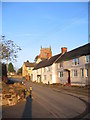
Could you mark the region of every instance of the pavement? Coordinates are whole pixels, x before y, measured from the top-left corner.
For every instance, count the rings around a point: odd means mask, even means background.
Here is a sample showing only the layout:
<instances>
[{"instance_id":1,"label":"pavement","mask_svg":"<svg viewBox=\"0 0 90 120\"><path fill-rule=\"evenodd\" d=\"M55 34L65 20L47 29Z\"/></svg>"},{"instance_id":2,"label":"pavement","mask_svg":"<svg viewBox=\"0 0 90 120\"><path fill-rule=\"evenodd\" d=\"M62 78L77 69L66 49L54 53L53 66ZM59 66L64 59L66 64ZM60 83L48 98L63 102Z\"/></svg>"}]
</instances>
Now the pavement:
<instances>
[{"instance_id":1,"label":"pavement","mask_svg":"<svg viewBox=\"0 0 90 120\"><path fill-rule=\"evenodd\" d=\"M20 103L14 106L3 106L2 109L2 114L3 118L74 118L78 119L79 118L88 118L88 116L90 111L89 109L90 105L88 96L83 95L70 92L61 89L59 92L57 89L48 87L38 84L26 81L26 88L29 89L31 85L32 87L32 100L29 96L26 100L26 101Z\"/></svg>"}]
</instances>

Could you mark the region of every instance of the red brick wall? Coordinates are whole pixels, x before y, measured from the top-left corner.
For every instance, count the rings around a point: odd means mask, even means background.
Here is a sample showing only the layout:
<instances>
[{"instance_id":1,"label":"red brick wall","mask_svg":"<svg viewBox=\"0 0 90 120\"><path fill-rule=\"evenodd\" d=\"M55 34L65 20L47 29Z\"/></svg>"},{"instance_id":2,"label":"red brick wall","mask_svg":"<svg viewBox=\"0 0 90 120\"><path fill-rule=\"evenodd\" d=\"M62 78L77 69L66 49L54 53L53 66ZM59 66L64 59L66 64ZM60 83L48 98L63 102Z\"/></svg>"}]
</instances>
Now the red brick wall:
<instances>
[{"instance_id":1,"label":"red brick wall","mask_svg":"<svg viewBox=\"0 0 90 120\"><path fill-rule=\"evenodd\" d=\"M67 52L67 48L66 47L62 47L61 50L62 54L63 53Z\"/></svg>"},{"instance_id":2,"label":"red brick wall","mask_svg":"<svg viewBox=\"0 0 90 120\"><path fill-rule=\"evenodd\" d=\"M48 58L52 57L52 53L51 48L41 48L40 57L41 58Z\"/></svg>"}]
</instances>

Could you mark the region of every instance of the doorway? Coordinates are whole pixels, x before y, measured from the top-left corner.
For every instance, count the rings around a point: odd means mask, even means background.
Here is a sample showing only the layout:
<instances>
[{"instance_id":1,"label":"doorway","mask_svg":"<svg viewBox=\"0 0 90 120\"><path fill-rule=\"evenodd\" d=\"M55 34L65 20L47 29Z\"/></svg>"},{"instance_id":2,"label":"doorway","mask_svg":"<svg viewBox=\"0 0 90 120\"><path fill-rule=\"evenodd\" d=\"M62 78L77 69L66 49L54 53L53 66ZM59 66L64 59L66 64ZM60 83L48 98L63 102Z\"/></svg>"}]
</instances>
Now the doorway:
<instances>
[{"instance_id":1,"label":"doorway","mask_svg":"<svg viewBox=\"0 0 90 120\"><path fill-rule=\"evenodd\" d=\"M37 82L41 83L41 75L37 75Z\"/></svg>"},{"instance_id":2,"label":"doorway","mask_svg":"<svg viewBox=\"0 0 90 120\"><path fill-rule=\"evenodd\" d=\"M70 81L70 71L68 69L68 84L72 83Z\"/></svg>"},{"instance_id":3,"label":"doorway","mask_svg":"<svg viewBox=\"0 0 90 120\"><path fill-rule=\"evenodd\" d=\"M31 74L31 81L33 81L33 74Z\"/></svg>"}]
</instances>

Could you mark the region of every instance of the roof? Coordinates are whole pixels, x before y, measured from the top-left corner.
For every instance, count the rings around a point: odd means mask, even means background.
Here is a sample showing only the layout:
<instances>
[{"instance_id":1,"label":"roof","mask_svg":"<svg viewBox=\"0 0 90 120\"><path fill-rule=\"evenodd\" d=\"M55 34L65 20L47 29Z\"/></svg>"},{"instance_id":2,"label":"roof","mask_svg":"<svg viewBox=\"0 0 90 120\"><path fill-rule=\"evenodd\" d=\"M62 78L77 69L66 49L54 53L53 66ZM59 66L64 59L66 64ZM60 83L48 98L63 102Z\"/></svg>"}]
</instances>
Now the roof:
<instances>
[{"instance_id":1,"label":"roof","mask_svg":"<svg viewBox=\"0 0 90 120\"><path fill-rule=\"evenodd\" d=\"M85 45L77 48L68 52L64 53L65 54L60 54L53 56L49 59L44 60L35 65L34 69L32 70L40 69L38 68L46 67L51 65L55 62L56 63L58 63L62 61L67 61L81 56L85 55L89 55L90 53L90 43L89 43Z\"/></svg>"},{"instance_id":2,"label":"roof","mask_svg":"<svg viewBox=\"0 0 90 120\"><path fill-rule=\"evenodd\" d=\"M34 70L44 67L46 67L52 65L57 59L61 54L57 54L59 55L52 56L50 59L46 59L42 61L35 65Z\"/></svg>"},{"instance_id":3,"label":"roof","mask_svg":"<svg viewBox=\"0 0 90 120\"><path fill-rule=\"evenodd\" d=\"M68 52L65 53L55 62L58 63L62 61L67 61L72 59L77 58L84 55L89 55L90 53L90 43L89 43L85 45L77 48Z\"/></svg>"},{"instance_id":4,"label":"roof","mask_svg":"<svg viewBox=\"0 0 90 120\"><path fill-rule=\"evenodd\" d=\"M25 62L24 63L26 67L34 67L35 65L35 63Z\"/></svg>"}]
</instances>

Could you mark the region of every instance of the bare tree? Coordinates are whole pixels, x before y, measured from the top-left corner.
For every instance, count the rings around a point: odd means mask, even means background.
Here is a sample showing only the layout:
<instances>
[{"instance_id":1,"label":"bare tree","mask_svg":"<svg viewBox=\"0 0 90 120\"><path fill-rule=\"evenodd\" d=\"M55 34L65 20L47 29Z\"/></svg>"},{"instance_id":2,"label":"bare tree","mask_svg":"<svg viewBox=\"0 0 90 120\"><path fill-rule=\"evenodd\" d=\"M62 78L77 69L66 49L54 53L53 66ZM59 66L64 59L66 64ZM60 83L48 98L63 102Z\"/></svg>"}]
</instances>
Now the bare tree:
<instances>
[{"instance_id":1,"label":"bare tree","mask_svg":"<svg viewBox=\"0 0 90 120\"><path fill-rule=\"evenodd\" d=\"M22 50L21 49L19 46L14 43L14 41L10 40L5 40L5 36L2 37L4 38L0 40L2 40L1 43L1 48L0 57L1 59L5 59L7 62L7 71L8 69L8 60L11 61L12 60L16 61L18 51Z\"/></svg>"}]
</instances>

